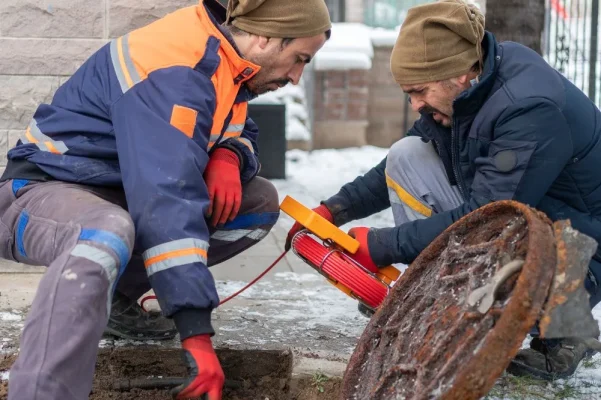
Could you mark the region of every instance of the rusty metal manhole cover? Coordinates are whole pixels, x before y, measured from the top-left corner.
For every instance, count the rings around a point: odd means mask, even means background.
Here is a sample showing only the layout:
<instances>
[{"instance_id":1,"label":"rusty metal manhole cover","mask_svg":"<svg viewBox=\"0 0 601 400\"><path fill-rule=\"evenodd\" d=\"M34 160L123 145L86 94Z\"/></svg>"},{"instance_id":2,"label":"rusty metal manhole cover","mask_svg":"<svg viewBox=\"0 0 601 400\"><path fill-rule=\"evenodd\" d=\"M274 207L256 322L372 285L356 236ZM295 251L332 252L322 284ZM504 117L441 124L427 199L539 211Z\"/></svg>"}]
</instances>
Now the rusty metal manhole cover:
<instances>
[{"instance_id":1,"label":"rusty metal manhole cover","mask_svg":"<svg viewBox=\"0 0 601 400\"><path fill-rule=\"evenodd\" d=\"M556 261L555 241L551 223L546 216L522 204L511 201L500 201L483 207L461 219L440 235L413 263L397 283L365 330L348 365L343 384L343 398L360 400L407 399L477 399L487 393L515 355L540 313L552 280ZM476 306L469 306L467 299L477 289L488 283L502 267L516 260L524 262L521 271L513 273L497 290L494 303L483 315Z\"/></svg>"}]
</instances>

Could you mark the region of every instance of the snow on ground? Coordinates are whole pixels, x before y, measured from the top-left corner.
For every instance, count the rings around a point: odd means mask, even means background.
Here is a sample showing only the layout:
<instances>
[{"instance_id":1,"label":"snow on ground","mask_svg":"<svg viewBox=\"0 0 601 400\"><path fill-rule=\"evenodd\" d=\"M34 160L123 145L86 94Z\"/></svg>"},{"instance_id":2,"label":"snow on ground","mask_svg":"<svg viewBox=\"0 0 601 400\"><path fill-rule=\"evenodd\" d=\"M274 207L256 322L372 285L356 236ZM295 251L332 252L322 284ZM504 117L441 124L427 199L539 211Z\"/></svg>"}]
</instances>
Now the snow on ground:
<instances>
[{"instance_id":1,"label":"snow on ground","mask_svg":"<svg viewBox=\"0 0 601 400\"><path fill-rule=\"evenodd\" d=\"M297 150L288 151L286 155L286 180L273 180L282 200L288 194L308 207L312 208L318 206L320 201L324 200L337 193L344 184L353 180L358 176L366 173L386 157L388 149L369 146L358 148L351 148L336 150L319 150L308 152ZM354 226L385 227L394 225L391 211L387 210L373 216L344 225L343 229L349 229ZM293 220L284 214L280 219L283 226L287 228L292 226Z\"/></svg>"},{"instance_id":2,"label":"snow on ground","mask_svg":"<svg viewBox=\"0 0 601 400\"><path fill-rule=\"evenodd\" d=\"M0 312L0 321L20 321L22 320L22 316L21 315L17 313L7 312Z\"/></svg>"}]
</instances>

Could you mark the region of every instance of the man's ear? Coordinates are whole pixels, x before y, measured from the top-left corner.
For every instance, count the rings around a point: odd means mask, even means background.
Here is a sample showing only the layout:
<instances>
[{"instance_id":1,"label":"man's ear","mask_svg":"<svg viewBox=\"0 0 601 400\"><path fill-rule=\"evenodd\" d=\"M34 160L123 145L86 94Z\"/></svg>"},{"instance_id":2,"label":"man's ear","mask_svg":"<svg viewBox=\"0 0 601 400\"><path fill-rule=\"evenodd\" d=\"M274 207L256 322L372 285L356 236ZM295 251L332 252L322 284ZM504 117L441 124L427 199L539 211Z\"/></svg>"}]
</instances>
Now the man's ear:
<instances>
[{"instance_id":1,"label":"man's ear","mask_svg":"<svg viewBox=\"0 0 601 400\"><path fill-rule=\"evenodd\" d=\"M258 46L262 49L264 49L268 46L270 39L270 38L263 36L257 36L257 42Z\"/></svg>"},{"instance_id":2,"label":"man's ear","mask_svg":"<svg viewBox=\"0 0 601 400\"><path fill-rule=\"evenodd\" d=\"M467 73L456 78L454 78L461 86L465 86L470 80L469 76Z\"/></svg>"}]
</instances>

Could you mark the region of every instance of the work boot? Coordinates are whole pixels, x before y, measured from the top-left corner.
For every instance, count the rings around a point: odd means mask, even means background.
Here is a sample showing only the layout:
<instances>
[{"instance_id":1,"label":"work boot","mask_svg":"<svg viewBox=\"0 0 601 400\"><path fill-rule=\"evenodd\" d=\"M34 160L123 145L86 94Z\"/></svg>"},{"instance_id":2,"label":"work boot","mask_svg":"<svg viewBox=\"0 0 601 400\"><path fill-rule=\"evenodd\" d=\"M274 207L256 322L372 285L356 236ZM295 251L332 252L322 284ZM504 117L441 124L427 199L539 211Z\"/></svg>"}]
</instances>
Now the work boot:
<instances>
[{"instance_id":1,"label":"work boot","mask_svg":"<svg viewBox=\"0 0 601 400\"><path fill-rule=\"evenodd\" d=\"M166 340L173 339L177 333L175 326L172 320L164 317L159 313L155 312L145 312L139 304L126 296L116 291L113 296L111 312L107 326L104 333L113 336L125 339L138 340Z\"/></svg>"},{"instance_id":2,"label":"work boot","mask_svg":"<svg viewBox=\"0 0 601 400\"><path fill-rule=\"evenodd\" d=\"M517 376L528 376L550 381L556 379L562 379L571 376L575 371L579 365L580 361L593 355L596 351L592 349L587 341L592 339L571 338L548 340L533 338L530 345L530 349L520 350L507 369L510 374Z\"/></svg>"}]
</instances>

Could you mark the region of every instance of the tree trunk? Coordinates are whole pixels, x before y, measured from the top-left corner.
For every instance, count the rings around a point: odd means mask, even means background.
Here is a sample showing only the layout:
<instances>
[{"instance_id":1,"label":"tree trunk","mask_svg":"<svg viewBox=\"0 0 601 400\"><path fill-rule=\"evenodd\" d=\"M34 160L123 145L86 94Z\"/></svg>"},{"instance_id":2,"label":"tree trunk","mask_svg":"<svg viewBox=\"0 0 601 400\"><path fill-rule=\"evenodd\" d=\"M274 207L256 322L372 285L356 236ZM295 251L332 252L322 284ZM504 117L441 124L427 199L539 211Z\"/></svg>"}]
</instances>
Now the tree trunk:
<instances>
[{"instance_id":1,"label":"tree trunk","mask_svg":"<svg viewBox=\"0 0 601 400\"><path fill-rule=\"evenodd\" d=\"M529 47L542 55L542 34L544 29L545 13L545 0L486 0L486 29L494 34L498 41L512 41L517 42Z\"/></svg>"}]
</instances>

